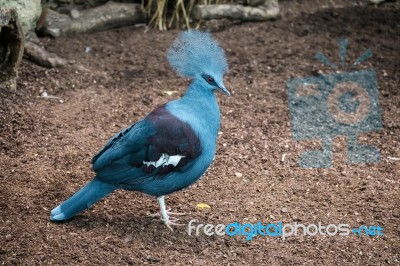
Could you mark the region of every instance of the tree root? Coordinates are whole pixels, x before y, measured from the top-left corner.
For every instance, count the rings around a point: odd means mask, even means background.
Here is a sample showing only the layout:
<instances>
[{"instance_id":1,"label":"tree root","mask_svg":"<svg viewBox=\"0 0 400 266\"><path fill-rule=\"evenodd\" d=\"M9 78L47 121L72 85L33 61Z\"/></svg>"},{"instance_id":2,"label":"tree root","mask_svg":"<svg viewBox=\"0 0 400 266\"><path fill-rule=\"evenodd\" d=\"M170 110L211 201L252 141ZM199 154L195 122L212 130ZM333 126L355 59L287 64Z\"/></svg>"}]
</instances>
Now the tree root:
<instances>
[{"instance_id":1,"label":"tree root","mask_svg":"<svg viewBox=\"0 0 400 266\"><path fill-rule=\"evenodd\" d=\"M90 70L81 65L76 64L61 57L53 53L48 52L44 49L38 45L32 42L28 41L25 44L25 56L32 61L41 66L49 68L62 67L68 67L83 72L90 72Z\"/></svg>"}]
</instances>

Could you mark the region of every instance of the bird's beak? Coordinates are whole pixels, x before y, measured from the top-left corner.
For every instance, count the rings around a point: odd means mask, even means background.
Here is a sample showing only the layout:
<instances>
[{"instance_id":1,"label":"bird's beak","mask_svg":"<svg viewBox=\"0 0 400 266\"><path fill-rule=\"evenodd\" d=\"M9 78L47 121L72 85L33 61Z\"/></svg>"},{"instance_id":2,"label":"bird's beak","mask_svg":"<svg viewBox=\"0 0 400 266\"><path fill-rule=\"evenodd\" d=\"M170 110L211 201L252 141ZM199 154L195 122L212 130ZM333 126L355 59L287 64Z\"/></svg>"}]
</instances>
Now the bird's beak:
<instances>
[{"instance_id":1,"label":"bird's beak","mask_svg":"<svg viewBox=\"0 0 400 266\"><path fill-rule=\"evenodd\" d=\"M228 89L224 87L226 86L221 85L223 86L219 86L219 90L223 93L229 96L231 96L231 94L228 90Z\"/></svg>"}]
</instances>

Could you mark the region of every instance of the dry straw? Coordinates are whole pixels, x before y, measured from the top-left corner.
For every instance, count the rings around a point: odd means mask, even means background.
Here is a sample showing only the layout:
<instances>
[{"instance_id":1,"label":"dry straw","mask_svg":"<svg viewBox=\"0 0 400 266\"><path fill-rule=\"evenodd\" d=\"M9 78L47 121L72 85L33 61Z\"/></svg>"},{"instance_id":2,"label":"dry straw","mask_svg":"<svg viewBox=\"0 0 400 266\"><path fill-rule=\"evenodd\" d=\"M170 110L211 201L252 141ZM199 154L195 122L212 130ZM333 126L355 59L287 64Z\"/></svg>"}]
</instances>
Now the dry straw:
<instances>
[{"instance_id":1,"label":"dry straw","mask_svg":"<svg viewBox=\"0 0 400 266\"><path fill-rule=\"evenodd\" d=\"M146 13L150 19L149 25L156 27L160 30L166 30L167 28L178 27L183 24L187 28L191 27L190 15L193 8L196 4L207 5L220 4L228 2L230 0L149 0L146 2L143 0L142 4Z\"/></svg>"}]
</instances>

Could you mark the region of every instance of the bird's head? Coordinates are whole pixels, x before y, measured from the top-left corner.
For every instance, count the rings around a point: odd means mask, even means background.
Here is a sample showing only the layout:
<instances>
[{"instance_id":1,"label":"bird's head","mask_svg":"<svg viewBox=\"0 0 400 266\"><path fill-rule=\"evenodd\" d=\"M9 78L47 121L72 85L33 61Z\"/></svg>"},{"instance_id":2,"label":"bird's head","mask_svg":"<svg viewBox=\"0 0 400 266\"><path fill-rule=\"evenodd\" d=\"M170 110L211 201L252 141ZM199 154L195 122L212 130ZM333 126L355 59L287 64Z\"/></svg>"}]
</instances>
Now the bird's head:
<instances>
[{"instance_id":1,"label":"bird's head","mask_svg":"<svg viewBox=\"0 0 400 266\"><path fill-rule=\"evenodd\" d=\"M187 30L189 31L182 32L169 49L167 56L170 65L182 76L188 77L196 80L197 83L201 84L201 88L213 91L218 90L229 96L230 92L225 87L223 81L223 77L227 70L228 66L224 51L208 32L203 32L196 30Z\"/></svg>"}]
</instances>

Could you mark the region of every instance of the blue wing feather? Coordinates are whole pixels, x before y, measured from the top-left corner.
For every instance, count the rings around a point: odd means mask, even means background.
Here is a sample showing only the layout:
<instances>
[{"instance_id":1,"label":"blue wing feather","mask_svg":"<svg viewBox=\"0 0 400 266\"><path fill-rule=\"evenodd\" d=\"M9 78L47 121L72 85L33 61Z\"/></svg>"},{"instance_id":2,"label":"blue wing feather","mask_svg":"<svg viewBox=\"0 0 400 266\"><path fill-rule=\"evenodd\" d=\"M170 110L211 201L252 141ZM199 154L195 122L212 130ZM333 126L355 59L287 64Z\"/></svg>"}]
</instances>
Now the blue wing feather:
<instances>
[{"instance_id":1,"label":"blue wing feather","mask_svg":"<svg viewBox=\"0 0 400 266\"><path fill-rule=\"evenodd\" d=\"M145 182L146 178L161 178L171 172L177 171L199 155L201 151L199 139L188 124L181 121L170 114L163 106L156 109L145 118L133 125L117 133L92 159L92 167L100 180L116 184L127 183L131 184ZM171 165L157 168L143 164L144 161L156 161L160 158L162 154L175 155L180 155L184 156L176 167Z\"/></svg>"},{"instance_id":2,"label":"blue wing feather","mask_svg":"<svg viewBox=\"0 0 400 266\"><path fill-rule=\"evenodd\" d=\"M124 136L136 125L136 123L124 129L117 133L105 144L101 150L97 152L95 156L92 158L91 162L93 166L93 170L95 170L102 167L104 163L104 159L99 161L98 160L105 152L115 145L120 141L121 141Z\"/></svg>"},{"instance_id":3,"label":"blue wing feather","mask_svg":"<svg viewBox=\"0 0 400 266\"><path fill-rule=\"evenodd\" d=\"M146 125L147 120L142 120L119 132L94 156L92 160L93 170L96 171L118 160L127 155L131 156L138 152L143 151L144 145L148 137L152 136L156 132L150 125Z\"/></svg>"}]
</instances>

